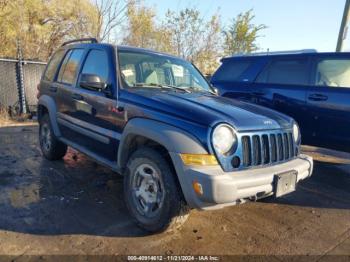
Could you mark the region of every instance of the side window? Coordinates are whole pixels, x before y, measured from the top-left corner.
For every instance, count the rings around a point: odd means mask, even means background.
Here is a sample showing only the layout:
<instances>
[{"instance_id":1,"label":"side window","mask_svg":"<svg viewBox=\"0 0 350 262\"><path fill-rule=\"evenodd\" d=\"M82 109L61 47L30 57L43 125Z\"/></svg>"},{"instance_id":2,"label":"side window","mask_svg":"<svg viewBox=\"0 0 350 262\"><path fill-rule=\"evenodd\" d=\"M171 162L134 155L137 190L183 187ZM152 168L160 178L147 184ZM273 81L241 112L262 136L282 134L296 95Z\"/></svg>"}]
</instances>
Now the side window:
<instances>
[{"instance_id":1,"label":"side window","mask_svg":"<svg viewBox=\"0 0 350 262\"><path fill-rule=\"evenodd\" d=\"M325 59L317 62L316 77L316 85L319 86L342 87L350 88L350 60L346 59Z\"/></svg>"},{"instance_id":2,"label":"side window","mask_svg":"<svg viewBox=\"0 0 350 262\"><path fill-rule=\"evenodd\" d=\"M201 87L200 82L193 74L192 75L188 68L186 68L181 65L179 65L173 64L171 68L173 76L174 76L175 85L179 87L189 87L187 86L194 87Z\"/></svg>"},{"instance_id":3,"label":"side window","mask_svg":"<svg viewBox=\"0 0 350 262\"><path fill-rule=\"evenodd\" d=\"M76 77L78 68L80 61L82 58L84 51L83 49L74 49L72 50L71 50L67 53L60 69L57 81L68 84L73 84Z\"/></svg>"},{"instance_id":4,"label":"side window","mask_svg":"<svg viewBox=\"0 0 350 262\"><path fill-rule=\"evenodd\" d=\"M256 82L261 83L281 84L298 85L308 85L308 77L309 73L308 60L306 59L277 59L271 62L257 78Z\"/></svg>"},{"instance_id":5,"label":"side window","mask_svg":"<svg viewBox=\"0 0 350 262\"><path fill-rule=\"evenodd\" d=\"M53 55L48 64L45 72L43 78L44 80L51 81L53 80L57 71L57 68L63 57L65 52L64 50L59 50Z\"/></svg>"},{"instance_id":6,"label":"side window","mask_svg":"<svg viewBox=\"0 0 350 262\"><path fill-rule=\"evenodd\" d=\"M214 78L216 82L217 81L238 81L244 73L250 66L253 62L250 60L235 60L237 61L232 60L228 60L223 62L223 63L215 74Z\"/></svg>"},{"instance_id":7,"label":"side window","mask_svg":"<svg viewBox=\"0 0 350 262\"><path fill-rule=\"evenodd\" d=\"M130 86L134 85L137 81L136 76L136 69L134 64L125 64L120 66L121 70L122 76L126 83Z\"/></svg>"},{"instance_id":8,"label":"side window","mask_svg":"<svg viewBox=\"0 0 350 262\"><path fill-rule=\"evenodd\" d=\"M150 62L144 62L142 63L141 64L141 68L142 78L143 76L142 82L148 84L170 84L170 80L169 69L159 64L157 64Z\"/></svg>"},{"instance_id":9,"label":"side window","mask_svg":"<svg viewBox=\"0 0 350 262\"><path fill-rule=\"evenodd\" d=\"M107 53L105 51L99 50L91 50L88 54L82 70L82 74L92 74L96 75L100 77L102 81L106 82L108 78L109 70L109 66Z\"/></svg>"}]
</instances>

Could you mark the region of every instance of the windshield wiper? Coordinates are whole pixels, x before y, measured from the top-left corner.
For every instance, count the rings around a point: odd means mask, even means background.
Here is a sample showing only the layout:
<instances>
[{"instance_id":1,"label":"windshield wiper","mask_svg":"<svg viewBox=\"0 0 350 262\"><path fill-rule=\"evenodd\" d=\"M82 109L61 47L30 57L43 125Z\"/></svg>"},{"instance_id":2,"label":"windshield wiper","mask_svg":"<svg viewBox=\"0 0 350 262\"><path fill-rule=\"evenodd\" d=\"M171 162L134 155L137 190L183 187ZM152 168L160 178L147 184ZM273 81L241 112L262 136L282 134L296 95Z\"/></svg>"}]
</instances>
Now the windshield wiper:
<instances>
[{"instance_id":1,"label":"windshield wiper","mask_svg":"<svg viewBox=\"0 0 350 262\"><path fill-rule=\"evenodd\" d=\"M186 90L193 90L195 92L201 92L208 93L208 92L214 95L217 95L214 91L205 89L203 88L199 88L192 86L187 86L183 88L186 88Z\"/></svg>"},{"instance_id":2,"label":"windshield wiper","mask_svg":"<svg viewBox=\"0 0 350 262\"><path fill-rule=\"evenodd\" d=\"M183 88L171 85L167 85L154 83L148 83L150 84L142 83L136 83L135 82L134 87L158 87L164 89L172 89L179 90L183 91L187 93L191 93L191 91L186 88L188 87L184 88Z\"/></svg>"}]
</instances>

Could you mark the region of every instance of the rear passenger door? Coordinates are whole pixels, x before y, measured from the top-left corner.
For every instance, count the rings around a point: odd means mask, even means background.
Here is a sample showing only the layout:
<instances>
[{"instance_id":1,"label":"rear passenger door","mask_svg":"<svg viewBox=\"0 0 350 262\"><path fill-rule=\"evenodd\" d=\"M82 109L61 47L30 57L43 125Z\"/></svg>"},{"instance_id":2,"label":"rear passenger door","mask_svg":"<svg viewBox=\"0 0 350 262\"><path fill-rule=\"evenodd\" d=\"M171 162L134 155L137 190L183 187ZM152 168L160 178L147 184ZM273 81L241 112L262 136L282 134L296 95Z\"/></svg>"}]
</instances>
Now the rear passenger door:
<instances>
[{"instance_id":1,"label":"rear passenger door","mask_svg":"<svg viewBox=\"0 0 350 262\"><path fill-rule=\"evenodd\" d=\"M310 60L307 56L297 57L277 57L270 57L270 61L256 79L252 89L252 102L260 105L265 106L286 114L294 118L299 124L304 137L310 136L310 128L309 121L306 109L306 93L309 88L310 82Z\"/></svg>"},{"instance_id":2,"label":"rear passenger door","mask_svg":"<svg viewBox=\"0 0 350 262\"><path fill-rule=\"evenodd\" d=\"M49 95L56 103L56 97L58 89L58 86L55 80L57 73L58 70L62 60L65 54L66 50L62 49L59 49L52 57L49 62L47 67L42 77L40 85L41 85L41 93Z\"/></svg>"},{"instance_id":3,"label":"rear passenger door","mask_svg":"<svg viewBox=\"0 0 350 262\"><path fill-rule=\"evenodd\" d=\"M307 93L307 99L308 111L312 113L310 120L314 128L313 137L319 145L342 150L350 151L350 58L349 54L334 54L314 57L313 61L313 87Z\"/></svg>"},{"instance_id":4,"label":"rear passenger door","mask_svg":"<svg viewBox=\"0 0 350 262\"><path fill-rule=\"evenodd\" d=\"M73 96L79 70L84 54L84 49L69 49L66 53L58 73L55 84L57 88L56 102L57 108L57 119L59 127L63 137L69 140L74 141L75 135L69 127L68 129L67 121L70 121L73 117L74 108L75 106Z\"/></svg>"}]
</instances>

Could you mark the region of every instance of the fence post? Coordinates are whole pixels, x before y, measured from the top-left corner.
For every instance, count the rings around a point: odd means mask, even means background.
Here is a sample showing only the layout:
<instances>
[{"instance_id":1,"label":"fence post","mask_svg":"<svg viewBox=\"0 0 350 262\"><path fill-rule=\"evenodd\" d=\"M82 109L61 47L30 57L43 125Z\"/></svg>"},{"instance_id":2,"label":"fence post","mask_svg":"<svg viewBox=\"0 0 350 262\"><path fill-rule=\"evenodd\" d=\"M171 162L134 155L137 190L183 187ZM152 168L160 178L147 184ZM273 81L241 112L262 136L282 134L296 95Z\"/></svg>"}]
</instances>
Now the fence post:
<instances>
[{"instance_id":1,"label":"fence post","mask_svg":"<svg viewBox=\"0 0 350 262\"><path fill-rule=\"evenodd\" d=\"M25 114L27 113L26 98L24 81L23 62L22 52L20 40L18 38L17 41L17 60L18 58L17 67L17 72L19 99L20 108L20 112L21 114Z\"/></svg>"}]
</instances>

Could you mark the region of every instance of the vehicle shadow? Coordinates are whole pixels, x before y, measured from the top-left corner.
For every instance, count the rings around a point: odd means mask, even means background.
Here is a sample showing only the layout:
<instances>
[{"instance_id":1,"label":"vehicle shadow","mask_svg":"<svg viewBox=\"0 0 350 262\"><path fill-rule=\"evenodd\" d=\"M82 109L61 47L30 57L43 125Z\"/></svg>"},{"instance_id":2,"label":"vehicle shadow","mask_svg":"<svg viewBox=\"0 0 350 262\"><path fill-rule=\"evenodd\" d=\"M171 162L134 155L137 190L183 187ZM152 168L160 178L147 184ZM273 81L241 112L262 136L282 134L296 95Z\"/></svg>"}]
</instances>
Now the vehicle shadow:
<instances>
[{"instance_id":1,"label":"vehicle shadow","mask_svg":"<svg viewBox=\"0 0 350 262\"><path fill-rule=\"evenodd\" d=\"M288 205L310 207L318 208L341 209L350 209L350 164L342 164L336 163L332 160L331 162L326 162L324 158L319 161L314 159L314 170L312 176L298 184L296 191L280 198L273 198L273 197L261 200L262 202L269 203L287 204Z\"/></svg>"},{"instance_id":2,"label":"vehicle shadow","mask_svg":"<svg viewBox=\"0 0 350 262\"><path fill-rule=\"evenodd\" d=\"M123 178L73 150L69 149L63 160L51 162L42 157L37 141L37 127L17 128L0 128L0 139L0 229L18 232L44 235L75 234L128 237L144 236L150 234L138 228L129 215L123 199Z\"/></svg>"}]
</instances>

